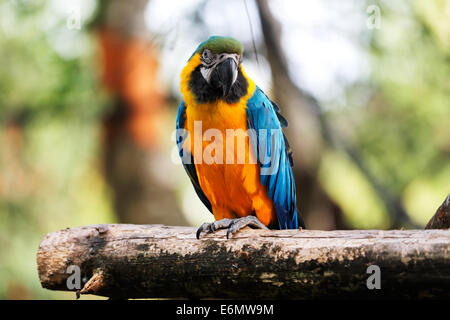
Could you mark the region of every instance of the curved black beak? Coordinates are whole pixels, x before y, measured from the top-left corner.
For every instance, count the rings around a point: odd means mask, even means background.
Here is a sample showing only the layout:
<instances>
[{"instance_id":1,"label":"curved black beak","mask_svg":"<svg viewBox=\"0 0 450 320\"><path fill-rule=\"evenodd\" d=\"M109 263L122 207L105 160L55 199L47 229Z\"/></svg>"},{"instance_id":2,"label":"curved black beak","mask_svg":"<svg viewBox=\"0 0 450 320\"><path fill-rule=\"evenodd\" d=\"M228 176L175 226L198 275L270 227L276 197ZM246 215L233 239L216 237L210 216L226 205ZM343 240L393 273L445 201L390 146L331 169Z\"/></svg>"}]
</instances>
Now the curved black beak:
<instances>
[{"instance_id":1,"label":"curved black beak","mask_svg":"<svg viewBox=\"0 0 450 320\"><path fill-rule=\"evenodd\" d=\"M238 66L234 59L229 58L217 65L212 75L211 80L214 86L218 89L222 90L223 97L226 97L229 93L233 84L236 81L238 73Z\"/></svg>"}]
</instances>

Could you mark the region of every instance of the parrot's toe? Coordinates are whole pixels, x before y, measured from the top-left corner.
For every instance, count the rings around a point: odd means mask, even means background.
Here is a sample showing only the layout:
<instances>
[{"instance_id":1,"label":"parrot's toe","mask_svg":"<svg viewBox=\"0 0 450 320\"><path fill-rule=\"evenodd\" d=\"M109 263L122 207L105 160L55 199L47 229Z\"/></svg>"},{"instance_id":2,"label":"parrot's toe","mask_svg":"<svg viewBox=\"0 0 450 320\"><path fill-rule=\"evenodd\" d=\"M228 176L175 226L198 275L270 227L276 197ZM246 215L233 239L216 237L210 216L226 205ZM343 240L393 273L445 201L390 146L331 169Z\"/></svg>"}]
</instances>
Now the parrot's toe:
<instances>
[{"instance_id":1,"label":"parrot's toe","mask_svg":"<svg viewBox=\"0 0 450 320\"><path fill-rule=\"evenodd\" d=\"M233 234L237 232L241 229L247 226L260 229L268 229L265 225L260 222L256 216L248 216L240 218L230 219L225 218L211 223L203 223L197 231L196 236L198 240L202 232L213 233L218 230L228 228L227 233L227 239L229 239Z\"/></svg>"},{"instance_id":2,"label":"parrot's toe","mask_svg":"<svg viewBox=\"0 0 450 320\"><path fill-rule=\"evenodd\" d=\"M207 231L205 232L209 233L213 232L211 227L212 223L203 223L197 230L196 234L196 238L198 239L200 238L200 234L204 231Z\"/></svg>"},{"instance_id":3,"label":"parrot's toe","mask_svg":"<svg viewBox=\"0 0 450 320\"><path fill-rule=\"evenodd\" d=\"M218 221L216 221L212 223L204 223L201 225L197 231L196 235L197 239L199 239L202 232L210 233L214 233L217 230L227 228L229 227L233 219L229 219L225 218Z\"/></svg>"},{"instance_id":4,"label":"parrot's toe","mask_svg":"<svg viewBox=\"0 0 450 320\"><path fill-rule=\"evenodd\" d=\"M241 229L247 226L248 226L259 229L268 229L264 224L260 222L256 216L247 216L240 218L232 219L227 231L227 239L229 239L233 234L237 232Z\"/></svg>"}]
</instances>

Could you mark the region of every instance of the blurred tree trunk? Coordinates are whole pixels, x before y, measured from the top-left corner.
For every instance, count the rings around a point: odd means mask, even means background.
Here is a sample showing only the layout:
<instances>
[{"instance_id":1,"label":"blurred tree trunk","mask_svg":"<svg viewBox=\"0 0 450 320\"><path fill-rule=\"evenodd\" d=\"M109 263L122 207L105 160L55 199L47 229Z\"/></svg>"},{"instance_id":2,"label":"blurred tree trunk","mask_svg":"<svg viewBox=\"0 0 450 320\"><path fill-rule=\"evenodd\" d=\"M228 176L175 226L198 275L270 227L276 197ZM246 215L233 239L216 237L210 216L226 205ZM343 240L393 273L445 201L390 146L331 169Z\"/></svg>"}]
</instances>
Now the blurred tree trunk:
<instances>
[{"instance_id":1,"label":"blurred tree trunk","mask_svg":"<svg viewBox=\"0 0 450 320\"><path fill-rule=\"evenodd\" d=\"M177 204L174 193L164 178L164 161L170 161L170 157L162 157L163 146L161 146L158 128L166 115L166 98L158 79L158 53L155 46L151 43L145 24L144 16L147 0L124 1L120 0L101 1L96 25L100 50L102 73L102 83L111 93L114 101L112 110L104 119L104 167L106 179L114 194L114 207L121 223L159 223L173 225L188 225Z\"/></svg>"},{"instance_id":2,"label":"blurred tree trunk","mask_svg":"<svg viewBox=\"0 0 450 320\"><path fill-rule=\"evenodd\" d=\"M318 180L318 171L323 145L320 120L315 109L311 105L310 98L295 86L288 73L287 62L281 47L281 26L272 15L266 0L256 0L261 22L268 59L272 72L274 99L280 106L289 123L287 130L287 135L294 154L294 175L297 187L297 195L300 209L305 218L306 228L327 230L338 229L349 229L343 219L342 210L326 193Z\"/></svg>"},{"instance_id":3,"label":"blurred tree trunk","mask_svg":"<svg viewBox=\"0 0 450 320\"><path fill-rule=\"evenodd\" d=\"M281 26L271 13L267 0L256 0L261 22L268 59L271 66L274 91L276 98L289 120L288 136L297 137L291 144L295 154L296 165L293 170L297 185L300 205L305 215L306 224L311 228L326 229L344 229L348 227L344 221L342 211L336 202L328 196L318 181L318 170L322 149L325 143L332 148L339 149L347 155L359 169L373 188L385 206L392 219L392 228L406 227L419 227L412 222L400 200L394 195L390 193L388 188L379 181L368 168L359 154L357 149L339 136L320 114L321 110L319 103L315 98L295 85L288 72L287 61L281 46Z\"/></svg>"}]
</instances>

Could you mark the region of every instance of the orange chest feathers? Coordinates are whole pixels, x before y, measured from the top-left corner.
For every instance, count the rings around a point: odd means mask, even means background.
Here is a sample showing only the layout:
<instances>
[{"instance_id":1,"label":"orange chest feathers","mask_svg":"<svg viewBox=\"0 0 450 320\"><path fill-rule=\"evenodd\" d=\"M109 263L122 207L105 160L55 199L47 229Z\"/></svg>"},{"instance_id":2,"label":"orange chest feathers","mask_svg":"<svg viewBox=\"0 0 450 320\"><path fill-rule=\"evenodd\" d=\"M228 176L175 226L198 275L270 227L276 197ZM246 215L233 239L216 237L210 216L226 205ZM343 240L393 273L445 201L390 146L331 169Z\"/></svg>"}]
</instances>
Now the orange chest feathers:
<instances>
[{"instance_id":1,"label":"orange chest feathers","mask_svg":"<svg viewBox=\"0 0 450 320\"><path fill-rule=\"evenodd\" d=\"M272 201L267 196L266 189L260 184L260 171L249 135L247 131L247 118L245 105L238 104L230 105L224 102L196 105L192 107L188 106L186 110L186 127L190 136L188 148L193 155L200 186L211 203L215 219L242 217L259 212L258 218L267 226L275 218Z\"/></svg>"},{"instance_id":2,"label":"orange chest feathers","mask_svg":"<svg viewBox=\"0 0 450 320\"><path fill-rule=\"evenodd\" d=\"M272 200L268 198L266 188L260 183L260 170L247 129L247 118L246 103L255 91L255 85L252 80L246 77L248 82L247 96L242 97L238 103L229 104L222 100L209 103L198 104L190 91L188 84L191 72L199 62L199 55L195 54L182 72L181 88L186 106L186 117L185 128L189 133L189 138L185 140L184 146L193 156L200 187L210 202L215 219L243 217L249 215L256 215L263 224L268 225L277 220Z\"/></svg>"}]
</instances>

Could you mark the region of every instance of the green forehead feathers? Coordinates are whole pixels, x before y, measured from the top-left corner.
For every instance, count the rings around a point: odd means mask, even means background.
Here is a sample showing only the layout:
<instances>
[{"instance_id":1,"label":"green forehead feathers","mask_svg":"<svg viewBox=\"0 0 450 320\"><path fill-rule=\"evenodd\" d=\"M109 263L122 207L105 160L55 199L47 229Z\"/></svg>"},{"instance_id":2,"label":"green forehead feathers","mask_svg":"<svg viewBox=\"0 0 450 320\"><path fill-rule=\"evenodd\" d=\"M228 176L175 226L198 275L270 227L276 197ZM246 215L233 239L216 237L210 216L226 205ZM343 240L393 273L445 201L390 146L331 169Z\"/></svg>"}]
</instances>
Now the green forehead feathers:
<instances>
[{"instance_id":1,"label":"green forehead feathers","mask_svg":"<svg viewBox=\"0 0 450 320\"><path fill-rule=\"evenodd\" d=\"M239 41L235 39L230 37L216 36L212 36L207 40L200 44L196 51L197 52L201 52L205 49L208 49L217 54L222 53L238 53L240 56L243 52L243 45Z\"/></svg>"}]
</instances>

